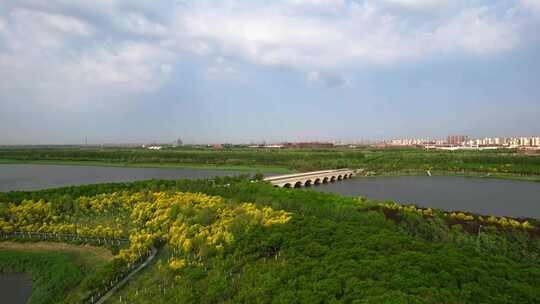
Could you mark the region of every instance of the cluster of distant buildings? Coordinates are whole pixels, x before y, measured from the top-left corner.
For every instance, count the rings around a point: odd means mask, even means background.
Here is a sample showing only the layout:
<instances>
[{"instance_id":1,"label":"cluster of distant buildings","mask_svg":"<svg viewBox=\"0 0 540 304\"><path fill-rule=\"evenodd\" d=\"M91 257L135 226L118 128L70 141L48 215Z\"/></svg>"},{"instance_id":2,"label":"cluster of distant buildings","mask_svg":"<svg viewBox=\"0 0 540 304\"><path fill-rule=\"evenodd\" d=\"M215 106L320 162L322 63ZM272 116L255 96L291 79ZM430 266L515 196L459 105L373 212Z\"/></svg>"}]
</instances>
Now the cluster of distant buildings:
<instances>
[{"instance_id":1,"label":"cluster of distant buildings","mask_svg":"<svg viewBox=\"0 0 540 304\"><path fill-rule=\"evenodd\" d=\"M387 146L422 146L428 149L455 150L476 149L478 150L508 148L530 150L540 150L540 136L520 137L496 137L474 138L464 135L452 135L444 139L394 139L387 143L383 144Z\"/></svg>"},{"instance_id":2,"label":"cluster of distant buildings","mask_svg":"<svg viewBox=\"0 0 540 304\"><path fill-rule=\"evenodd\" d=\"M289 142L274 144L253 144L248 146L248 147L253 148L331 148L337 146L332 142L320 142L316 141L314 142Z\"/></svg>"},{"instance_id":3,"label":"cluster of distant buildings","mask_svg":"<svg viewBox=\"0 0 540 304\"><path fill-rule=\"evenodd\" d=\"M416 138L395 139L382 141L364 141L350 142L328 141L292 142L248 144L218 144L196 145L195 146L218 149L225 148L239 147L272 149L293 148L304 148L319 149L339 147L352 148L370 146L380 148L405 147L421 147L427 149L452 150L483 150L509 148L523 150L540 151L540 136L518 137L496 137L474 138L464 135L451 135L444 139ZM172 143L164 144L148 144L142 145L143 148L151 150L160 150L165 147L177 147L183 145L182 139L178 139Z\"/></svg>"}]
</instances>

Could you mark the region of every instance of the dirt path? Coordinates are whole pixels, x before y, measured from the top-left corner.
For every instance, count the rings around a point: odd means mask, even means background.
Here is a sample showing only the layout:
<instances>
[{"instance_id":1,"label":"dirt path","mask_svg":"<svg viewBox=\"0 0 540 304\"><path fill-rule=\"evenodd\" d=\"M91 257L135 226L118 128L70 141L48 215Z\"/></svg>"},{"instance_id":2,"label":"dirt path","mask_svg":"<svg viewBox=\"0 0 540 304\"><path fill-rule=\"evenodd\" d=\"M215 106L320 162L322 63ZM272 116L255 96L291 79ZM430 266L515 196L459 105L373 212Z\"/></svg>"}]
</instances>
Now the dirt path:
<instances>
[{"instance_id":1,"label":"dirt path","mask_svg":"<svg viewBox=\"0 0 540 304\"><path fill-rule=\"evenodd\" d=\"M83 254L91 252L96 256L109 262L113 257L112 253L108 250L104 248L100 247L85 245L76 245L63 243L49 242L22 242L4 241L0 241L0 250L3 249L21 250L28 251L64 251L73 252L79 254Z\"/></svg>"}]
</instances>

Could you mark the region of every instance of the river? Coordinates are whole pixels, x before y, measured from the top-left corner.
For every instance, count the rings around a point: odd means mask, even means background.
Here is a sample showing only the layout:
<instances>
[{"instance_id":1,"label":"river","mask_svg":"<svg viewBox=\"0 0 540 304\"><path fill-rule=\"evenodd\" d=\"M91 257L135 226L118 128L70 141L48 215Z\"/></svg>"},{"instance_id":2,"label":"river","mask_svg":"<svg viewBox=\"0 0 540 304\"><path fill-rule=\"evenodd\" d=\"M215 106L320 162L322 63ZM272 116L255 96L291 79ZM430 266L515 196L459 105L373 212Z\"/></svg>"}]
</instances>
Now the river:
<instances>
[{"instance_id":1,"label":"river","mask_svg":"<svg viewBox=\"0 0 540 304\"><path fill-rule=\"evenodd\" d=\"M540 218L540 183L532 182L467 177L445 176L405 176L401 177L382 177L356 178L310 188L316 191L331 192L344 195L361 196L379 200L392 200L402 203L412 203L419 206L437 208L448 210L461 210L484 214L503 216ZM215 170L162 168L132 168L54 165L39 165L25 164L7 165L0 165L0 191L25 190L32 190L73 185L90 184L110 182L120 182L151 179L194 179L237 174L241 172Z\"/></svg>"},{"instance_id":2,"label":"river","mask_svg":"<svg viewBox=\"0 0 540 304\"><path fill-rule=\"evenodd\" d=\"M31 295L32 288L30 279L27 275L23 274L14 274L0 273L0 289L1 303L18 304L23 304L27 303Z\"/></svg>"},{"instance_id":3,"label":"river","mask_svg":"<svg viewBox=\"0 0 540 304\"><path fill-rule=\"evenodd\" d=\"M123 182L152 179L195 179L208 178L216 176L228 176L241 174L240 172L230 171L175 168L131 168L109 167L82 166L68 165L44 165L22 164L0 164L0 192L4 192L18 190L36 190L57 187L114 182Z\"/></svg>"},{"instance_id":4,"label":"river","mask_svg":"<svg viewBox=\"0 0 540 304\"><path fill-rule=\"evenodd\" d=\"M530 217L540 219L540 183L532 182L468 177L446 176L403 176L401 177L383 177L355 178L334 183L322 185L310 188L316 191L329 192L353 196L363 196L371 199L382 200L391 200L404 204L410 203L418 206L436 208L447 210L459 210L488 215L519 217Z\"/></svg>"}]
</instances>

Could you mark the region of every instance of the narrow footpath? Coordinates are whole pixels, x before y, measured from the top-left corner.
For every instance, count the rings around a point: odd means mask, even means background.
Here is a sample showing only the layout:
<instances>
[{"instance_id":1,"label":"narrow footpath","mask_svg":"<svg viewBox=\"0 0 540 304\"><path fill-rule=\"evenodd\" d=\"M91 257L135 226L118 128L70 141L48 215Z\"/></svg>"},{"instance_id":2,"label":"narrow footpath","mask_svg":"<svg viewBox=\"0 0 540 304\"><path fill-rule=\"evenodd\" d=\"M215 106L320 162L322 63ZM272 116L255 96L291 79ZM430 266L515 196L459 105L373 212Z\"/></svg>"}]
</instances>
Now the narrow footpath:
<instances>
[{"instance_id":1,"label":"narrow footpath","mask_svg":"<svg viewBox=\"0 0 540 304\"><path fill-rule=\"evenodd\" d=\"M136 274L150 263L152 262L152 261L155 257L157 253L157 249L153 247L149 256L146 260L145 262L144 262L136 268L110 290L106 293L96 302L94 303L98 304L102 304L106 302L112 295L122 287Z\"/></svg>"}]
</instances>

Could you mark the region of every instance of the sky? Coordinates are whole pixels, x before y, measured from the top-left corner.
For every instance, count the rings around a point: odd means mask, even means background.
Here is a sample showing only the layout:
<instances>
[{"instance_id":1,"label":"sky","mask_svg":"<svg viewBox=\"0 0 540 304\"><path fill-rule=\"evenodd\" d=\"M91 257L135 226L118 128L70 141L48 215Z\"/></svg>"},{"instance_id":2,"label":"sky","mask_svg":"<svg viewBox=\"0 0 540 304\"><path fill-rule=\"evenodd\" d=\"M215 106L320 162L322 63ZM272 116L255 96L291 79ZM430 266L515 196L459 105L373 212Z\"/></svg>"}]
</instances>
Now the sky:
<instances>
[{"instance_id":1,"label":"sky","mask_svg":"<svg viewBox=\"0 0 540 304\"><path fill-rule=\"evenodd\" d=\"M450 134L464 134L475 137L492 136L540 136L540 0L273 0L229 1L151 0L129 1L12 0L0 2L0 144L81 144L86 139L93 144L120 142L168 142L180 138L190 143L385 139L411 137L443 138Z\"/></svg>"}]
</instances>

